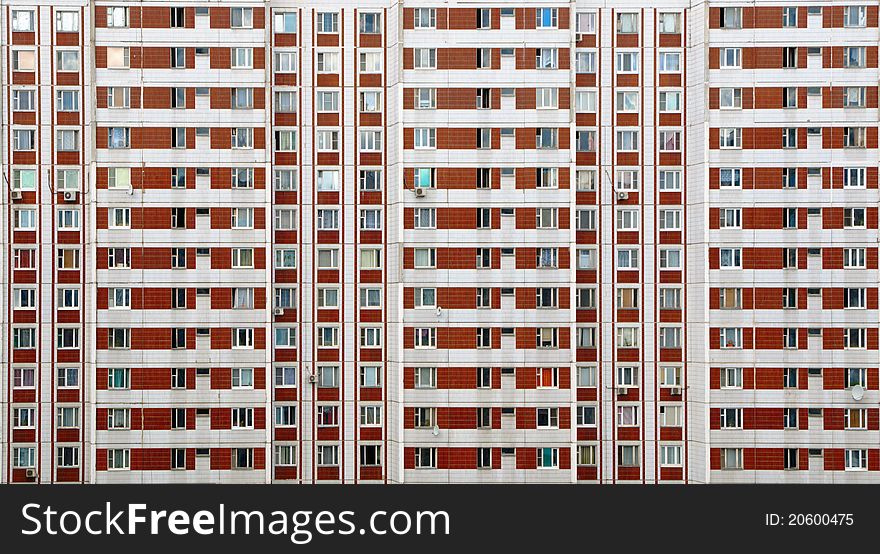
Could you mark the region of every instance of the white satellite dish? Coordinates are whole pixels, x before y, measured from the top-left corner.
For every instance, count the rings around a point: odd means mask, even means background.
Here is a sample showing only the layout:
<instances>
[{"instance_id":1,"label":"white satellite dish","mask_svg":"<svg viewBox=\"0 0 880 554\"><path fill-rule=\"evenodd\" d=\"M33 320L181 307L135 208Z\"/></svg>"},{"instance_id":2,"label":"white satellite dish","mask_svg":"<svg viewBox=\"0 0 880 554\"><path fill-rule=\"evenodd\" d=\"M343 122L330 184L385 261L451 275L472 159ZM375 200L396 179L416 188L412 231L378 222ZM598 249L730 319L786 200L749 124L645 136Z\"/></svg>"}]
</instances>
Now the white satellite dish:
<instances>
[{"instance_id":1,"label":"white satellite dish","mask_svg":"<svg viewBox=\"0 0 880 554\"><path fill-rule=\"evenodd\" d=\"M433 436L438 436L440 432L440 430L439 426L435 424L432 431Z\"/></svg>"},{"instance_id":2,"label":"white satellite dish","mask_svg":"<svg viewBox=\"0 0 880 554\"><path fill-rule=\"evenodd\" d=\"M860 385L854 385L851 389L852 398L857 401L861 400L864 396L864 388Z\"/></svg>"}]
</instances>

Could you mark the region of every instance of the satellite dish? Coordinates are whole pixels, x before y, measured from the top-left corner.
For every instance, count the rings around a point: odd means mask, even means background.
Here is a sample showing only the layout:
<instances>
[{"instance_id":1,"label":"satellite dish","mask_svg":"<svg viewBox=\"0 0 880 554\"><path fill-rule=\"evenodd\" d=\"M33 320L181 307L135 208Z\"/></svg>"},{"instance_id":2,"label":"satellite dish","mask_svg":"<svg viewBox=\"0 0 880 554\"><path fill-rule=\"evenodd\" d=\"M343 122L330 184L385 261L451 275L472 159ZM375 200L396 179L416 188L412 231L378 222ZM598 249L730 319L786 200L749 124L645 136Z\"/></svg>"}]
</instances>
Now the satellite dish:
<instances>
[{"instance_id":1,"label":"satellite dish","mask_svg":"<svg viewBox=\"0 0 880 554\"><path fill-rule=\"evenodd\" d=\"M864 396L864 388L860 385L854 385L851 390L852 398L857 401L861 400Z\"/></svg>"},{"instance_id":2,"label":"satellite dish","mask_svg":"<svg viewBox=\"0 0 880 554\"><path fill-rule=\"evenodd\" d=\"M440 429L438 425L435 425L433 428L432 432L433 436L438 436L440 431Z\"/></svg>"}]
</instances>

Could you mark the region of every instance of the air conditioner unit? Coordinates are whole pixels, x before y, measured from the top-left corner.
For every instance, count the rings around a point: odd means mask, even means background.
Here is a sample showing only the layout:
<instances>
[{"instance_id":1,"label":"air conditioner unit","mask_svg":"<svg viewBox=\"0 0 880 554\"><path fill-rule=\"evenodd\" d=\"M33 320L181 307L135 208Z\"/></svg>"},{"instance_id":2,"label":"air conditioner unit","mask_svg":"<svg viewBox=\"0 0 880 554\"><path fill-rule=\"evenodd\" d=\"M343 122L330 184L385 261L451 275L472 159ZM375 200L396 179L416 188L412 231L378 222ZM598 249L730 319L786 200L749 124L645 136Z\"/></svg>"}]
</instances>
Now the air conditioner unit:
<instances>
[{"instance_id":1,"label":"air conditioner unit","mask_svg":"<svg viewBox=\"0 0 880 554\"><path fill-rule=\"evenodd\" d=\"M626 387L618 387L617 390L617 395L620 396L626 395L628 390Z\"/></svg>"},{"instance_id":2,"label":"air conditioner unit","mask_svg":"<svg viewBox=\"0 0 880 554\"><path fill-rule=\"evenodd\" d=\"M620 200L627 200L629 197L629 193L626 191L618 191L617 194L617 199Z\"/></svg>"},{"instance_id":3,"label":"air conditioner unit","mask_svg":"<svg viewBox=\"0 0 880 554\"><path fill-rule=\"evenodd\" d=\"M416 197L423 197L427 194L426 193L425 189L421 187L417 187L414 189L414 193Z\"/></svg>"},{"instance_id":4,"label":"air conditioner unit","mask_svg":"<svg viewBox=\"0 0 880 554\"><path fill-rule=\"evenodd\" d=\"M76 202L77 200L78 195L76 191L65 191L63 194L63 198L65 202Z\"/></svg>"},{"instance_id":5,"label":"air conditioner unit","mask_svg":"<svg viewBox=\"0 0 880 554\"><path fill-rule=\"evenodd\" d=\"M682 389L679 387L672 387L670 390L670 395L675 396L680 396L682 393Z\"/></svg>"},{"instance_id":6,"label":"air conditioner unit","mask_svg":"<svg viewBox=\"0 0 880 554\"><path fill-rule=\"evenodd\" d=\"M37 474L36 469L34 468L27 468L25 474L27 479L28 478L36 478Z\"/></svg>"},{"instance_id":7,"label":"air conditioner unit","mask_svg":"<svg viewBox=\"0 0 880 554\"><path fill-rule=\"evenodd\" d=\"M309 383L316 383L317 381L317 377L316 375L312 373L313 374L309 374L308 379Z\"/></svg>"},{"instance_id":8,"label":"air conditioner unit","mask_svg":"<svg viewBox=\"0 0 880 554\"><path fill-rule=\"evenodd\" d=\"M22 192L19 190L12 190L11 193L11 199L14 200L21 200L22 198Z\"/></svg>"},{"instance_id":9,"label":"air conditioner unit","mask_svg":"<svg viewBox=\"0 0 880 554\"><path fill-rule=\"evenodd\" d=\"M273 314L276 316L283 316L284 314L284 308L277 307L273 309Z\"/></svg>"}]
</instances>

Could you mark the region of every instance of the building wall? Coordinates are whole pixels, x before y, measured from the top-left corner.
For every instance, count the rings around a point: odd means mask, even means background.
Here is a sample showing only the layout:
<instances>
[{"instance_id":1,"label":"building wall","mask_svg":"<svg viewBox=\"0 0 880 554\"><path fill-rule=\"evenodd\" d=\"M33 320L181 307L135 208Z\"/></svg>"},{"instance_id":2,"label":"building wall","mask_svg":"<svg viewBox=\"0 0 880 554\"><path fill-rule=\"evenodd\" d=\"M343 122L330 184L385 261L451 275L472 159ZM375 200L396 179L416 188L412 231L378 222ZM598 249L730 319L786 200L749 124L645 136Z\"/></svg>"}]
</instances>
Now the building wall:
<instances>
[{"instance_id":1,"label":"building wall","mask_svg":"<svg viewBox=\"0 0 880 554\"><path fill-rule=\"evenodd\" d=\"M785 1L750 4L693 1L485 3L369 0L307 4L286 2L16 2L0 9L3 49L4 299L0 480L22 482L728 482L865 480L880 462L871 438L876 435L877 345L877 4L830 2L819 11ZM69 152L52 144L60 138L78 144ZM741 186L721 185L733 173ZM66 200L60 182L73 184Z\"/></svg>"},{"instance_id":2,"label":"building wall","mask_svg":"<svg viewBox=\"0 0 880 554\"><path fill-rule=\"evenodd\" d=\"M734 3L710 4L708 23L708 182L709 408L710 480L725 482L858 482L872 479L878 465L876 412L870 405L877 395L877 274L876 253L877 231L877 3L858 3L850 19L848 4L834 2L817 9L782 2L727 11ZM721 185L730 168L741 174L741 182ZM843 265L844 252L866 259L864 264ZM737 105L721 101L732 92L742 99ZM850 48L856 57L852 68L843 61ZM721 58L729 52L734 68L722 67ZM844 137L849 133L866 136L850 145ZM850 388L855 383L866 389L862 398ZM741 137L727 143L720 138L728 133ZM728 461L743 471L724 469ZM854 103L844 105L847 89ZM845 376L852 371L858 377L849 382Z\"/></svg>"}]
</instances>

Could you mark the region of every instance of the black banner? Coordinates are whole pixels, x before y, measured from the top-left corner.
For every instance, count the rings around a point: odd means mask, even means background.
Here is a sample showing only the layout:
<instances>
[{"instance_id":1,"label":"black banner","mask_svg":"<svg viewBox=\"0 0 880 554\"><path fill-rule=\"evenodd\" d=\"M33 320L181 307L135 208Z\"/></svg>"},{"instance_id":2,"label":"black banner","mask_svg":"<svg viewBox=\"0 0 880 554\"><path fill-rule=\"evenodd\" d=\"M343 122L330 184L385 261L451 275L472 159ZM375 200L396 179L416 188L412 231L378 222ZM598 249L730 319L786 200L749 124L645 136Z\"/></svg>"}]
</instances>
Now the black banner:
<instances>
[{"instance_id":1,"label":"black banner","mask_svg":"<svg viewBox=\"0 0 880 554\"><path fill-rule=\"evenodd\" d=\"M261 548L335 552L351 547L416 552L471 552L477 549L546 552L566 549L582 553L601 548L630 553L636 548L668 549L678 546L714 552L744 547L787 546L850 548L864 542L877 526L879 487L807 485L751 486L553 486L527 485L341 486L254 486L164 485L32 486L11 485L0 487L0 527L6 552L19 552L21 548L109 549L125 552L155 551L161 548L206 548L240 552Z\"/></svg>"}]
</instances>

